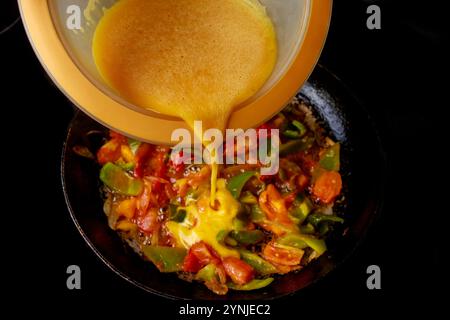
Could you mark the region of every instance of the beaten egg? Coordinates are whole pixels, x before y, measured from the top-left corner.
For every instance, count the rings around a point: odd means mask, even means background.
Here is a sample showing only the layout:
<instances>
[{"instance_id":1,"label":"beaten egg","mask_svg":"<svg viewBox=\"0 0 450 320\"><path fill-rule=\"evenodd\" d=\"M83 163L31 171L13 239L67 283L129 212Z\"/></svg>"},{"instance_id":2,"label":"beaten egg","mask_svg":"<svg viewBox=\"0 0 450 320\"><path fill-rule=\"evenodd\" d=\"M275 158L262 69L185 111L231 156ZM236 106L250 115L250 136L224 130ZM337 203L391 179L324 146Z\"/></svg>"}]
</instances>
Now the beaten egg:
<instances>
[{"instance_id":1,"label":"beaten egg","mask_svg":"<svg viewBox=\"0 0 450 320\"><path fill-rule=\"evenodd\" d=\"M181 117L192 128L195 120L201 120L205 129L214 128L224 131L229 116L234 107L251 97L262 87L274 69L277 56L277 47L274 27L263 6L256 0L121 0L108 10L97 26L93 41L93 56L98 69L105 81L124 98L136 105L169 115ZM214 204L218 166L214 160L212 164L210 202Z\"/></svg>"}]
</instances>

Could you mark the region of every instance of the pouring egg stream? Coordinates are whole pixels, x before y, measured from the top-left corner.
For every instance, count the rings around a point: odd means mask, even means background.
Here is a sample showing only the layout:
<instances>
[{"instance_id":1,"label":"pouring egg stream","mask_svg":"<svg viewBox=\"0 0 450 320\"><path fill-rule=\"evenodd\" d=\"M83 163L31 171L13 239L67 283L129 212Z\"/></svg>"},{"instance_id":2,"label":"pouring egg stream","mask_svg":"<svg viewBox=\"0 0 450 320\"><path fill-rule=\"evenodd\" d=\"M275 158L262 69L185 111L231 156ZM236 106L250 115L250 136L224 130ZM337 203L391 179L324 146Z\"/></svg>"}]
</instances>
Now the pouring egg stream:
<instances>
[{"instance_id":1,"label":"pouring egg stream","mask_svg":"<svg viewBox=\"0 0 450 320\"><path fill-rule=\"evenodd\" d=\"M105 82L120 95L135 105L160 112L164 114L181 117L192 129L195 121L202 121L204 129L216 128L223 132L232 109L254 95L265 83L273 71L277 58L277 43L274 27L263 6L256 0L121 0L105 12L96 29L93 40L93 54L96 65ZM218 170L217 155L213 154L216 159L211 165L211 180L210 203L215 204ZM206 147L210 141L202 140Z\"/></svg>"}]
</instances>

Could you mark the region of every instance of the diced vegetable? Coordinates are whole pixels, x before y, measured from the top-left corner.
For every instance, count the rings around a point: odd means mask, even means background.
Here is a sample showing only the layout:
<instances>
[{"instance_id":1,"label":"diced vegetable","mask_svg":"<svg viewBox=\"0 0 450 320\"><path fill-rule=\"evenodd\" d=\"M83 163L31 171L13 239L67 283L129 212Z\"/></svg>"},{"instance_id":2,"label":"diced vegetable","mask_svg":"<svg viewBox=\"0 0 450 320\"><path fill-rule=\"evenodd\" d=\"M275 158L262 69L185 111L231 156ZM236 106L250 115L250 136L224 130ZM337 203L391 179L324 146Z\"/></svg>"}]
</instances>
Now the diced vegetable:
<instances>
[{"instance_id":1,"label":"diced vegetable","mask_svg":"<svg viewBox=\"0 0 450 320\"><path fill-rule=\"evenodd\" d=\"M245 229L247 225L247 221L244 221L244 220L237 217L234 219L233 220L233 228L236 230L243 230Z\"/></svg>"},{"instance_id":2,"label":"diced vegetable","mask_svg":"<svg viewBox=\"0 0 450 320\"><path fill-rule=\"evenodd\" d=\"M301 138L304 134L306 134L307 130L305 126L300 122L298 120L294 120L293 119L292 124L298 131Z\"/></svg>"},{"instance_id":3,"label":"diced vegetable","mask_svg":"<svg viewBox=\"0 0 450 320\"><path fill-rule=\"evenodd\" d=\"M324 236L329 232L331 228L330 229L330 224L328 223L321 223L319 226L319 234L320 236Z\"/></svg>"},{"instance_id":4,"label":"diced vegetable","mask_svg":"<svg viewBox=\"0 0 450 320\"><path fill-rule=\"evenodd\" d=\"M320 223L325 222L333 222L342 223L345 221L342 218L334 215L329 215L318 213L313 213L315 214L311 214L307 219L308 222L317 227Z\"/></svg>"},{"instance_id":5,"label":"diced vegetable","mask_svg":"<svg viewBox=\"0 0 450 320\"><path fill-rule=\"evenodd\" d=\"M240 202L244 204L248 204L251 205L256 204L258 203L258 199L252 193L248 191L245 191L241 196L239 199Z\"/></svg>"},{"instance_id":6,"label":"diced vegetable","mask_svg":"<svg viewBox=\"0 0 450 320\"><path fill-rule=\"evenodd\" d=\"M251 220L254 222L261 222L265 219L265 215L264 213L259 206L260 205L253 205L251 208L251 212L250 217L251 215Z\"/></svg>"},{"instance_id":7,"label":"diced vegetable","mask_svg":"<svg viewBox=\"0 0 450 320\"><path fill-rule=\"evenodd\" d=\"M255 171L249 171L242 173L229 179L227 185L228 190L229 190L235 199L239 199L242 189L249 179L255 175Z\"/></svg>"},{"instance_id":8,"label":"diced vegetable","mask_svg":"<svg viewBox=\"0 0 450 320\"><path fill-rule=\"evenodd\" d=\"M281 245L273 243L270 243L265 246L263 250L263 254L264 258L270 262L274 263L278 265L290 266L294 266L299 265L303 256L304 252L303 250L291 247Z\"/></svg>"},{"instance_id":9,"label":"diced vegetable","mask_svg":"<svg viewBox=\"0 0 450 320\"><path fill-rule=\"evenodd\" d=\"M131 199L126 199L122 201L119 205L116 210L118 214L123 216L127 218L128 219L132 219L134 216L136 209L136 205L137 203L136 198L129 198Z\"/></svg>"},{"instance_id":10,"label":"diced vegetable","mask_svg":"<svg viewBox=\"0 0 450 320\"><path fill-rule=\"evenodd\" d=\"M113 163L109 162L103 166L100 172L100 178L103 183L115 191L120 193L124 195L135 196L139 195L142 191L144 186L142 181L134 178L129 175L121 168Z\"/></svg>"},{"instance_id":11,"label":"diced vegetable","mask_svg":"<svg viewBox=\"0 0 450 320\"><path fill-rule=\"evenodd\" d=\"M271 264L258 255L249 251L245 250L240 250L241 257L243 261L244 261L254 268L254 269L258 274L265 275L276 273L277 271L276 267L275 267Z\"/></svg>"},{"instance_id":12,"label":"diced vegetable","mask_svg":"<svg viewBox=\"0 0 450 320\"><path fill-rule=\"evenodd\" d=\"M315 233L315 229L313 225L309 223L308 223L305 225L300 226L300 232L303 234L311 234Z\"/></svg>"},{"instance_id":13,"label":"diced vegetable","mask_svg":"<svg viewBox=\"0 0 450 320\"><path fill-rule=\"evenodd\" d=\"M120 149L121 144L119 140L117 139L112 139L105 144L98 150L97 155L97 159L100 165L104 165L109 162L114 162L120 158L121 154L121 147Z\"/></svg>"},{"instance_id":14,"label":"diced vegetable","mask_svg":"<svg viewBox=\"0 0 450 320\"><path fill-rule=\"evenodd\" d=\"M301 138L306 134L307 130L305 126L300 122L296 120L293 120L290 126L285 130L282 133L284 136L293 139L299 139Z\"/></svg>"},{"instance_id":15,"label":"diced vegetable","mask_svg":"<svg viewBox=\"0 0 450 320\"><path fill-rule=\"evenodd\" d=\"M201 241L200 241L191 246L189 250L189 254L192 254L191 253L196 256L202 266L203 266L212 262L216 262L219 260L215 253L213 251L205 242Z\"/></svg>"},{"instance_id":16,"label":"diced vegetable","mask_svg":"<svg viewBox=\"0 0 450 320\"><path fill-rule=\"evenodd\" d=\"M247 245L255 244L263 240L264 238L264 234L262 231L258 230L252 230L248 231L231 231L230 236L238 242L242 244Z\"/></svg>"},{"instance_id":17,"label":"diced vegetable","mask_svg":"<svg viewBox=\"0 0 450 320\"><path fill-rule=\"evenodd\" d=\"M214 280L216 276L216 267L213 263L209 264L204 267L197 273L195 278L198 280L203 280L201 281L209 282Z\"/></svg>"},{"instance_id":18,"label":"diced vegetable","mask_svg":"<svg viewBox=\"0 0 450 320\"><path fill-rule=\"evenodd\" d=\"M182 174L184 171L186 167L185 164L185 160L187 160L187 159L184 155L183 151L182 150L175 154L173 154L171 155L171 159L169 162L171 167L175 172L177 174Z\"/></svg>"},{"instance_id":19,"label":"diced vegetable","mask_svg":"<svg viewBox=\"0 0 450 320\"><path fill-rule=\"evenodd\" d=\"M289 212L291 216L295 219L298 224L300 224L306 219L308 215L311 211L313 207L312 203L311 202L306 196L302 194L298 194L296 198L292 204Z\"/></svg>"},{"instance_id":20,"label":"diced vegetable","mask_svg":"<svg viewBox=\"0 0 450 320\"><path fill-rule=\"evenodd\" d=\"M330 171L339 171L340 167L340 143L336 143L324 151L320 156L320 160L319 163L321 166L323 168Z\"/></svg>"},{"instance_id":21,"label":"diced vegetable","mask_svg":"<svg viewBox=\"0 0 450 320\"><path fill-rule=\"evenodd\" d=\"M294 234L289 234L276 240L276 243L279 244L297 248L299 249L303 249L307 247L310 247L314 250L320 255L326 251L326 245L324 240L313 237L308 235Z\"/></svg>"},{"instance_id":22,"label":"diced vegetable","mask_svg":"<svg viewBox=\"0 0 450 320\"><path fill-rule=\"evenodd\" d=\"M269 220L278 222L284 224L288 225L293 224L293 221L289 218L287 209L285 203L284 199L274 185L271 184L267 186L266 190L261 193L259 197L259 203L260 207L265 214Z\"/></svg>"},{"instance_id":23,"label":"diced vegetable","mask_svg":"<svg viewBox=\"0 0 450 320\"><path fill-rule=\"evenodd\" d=\"M234 238L227 236L225 239L225 244L226 244L233 247L237 246L238 244L237 240L234 239Z\"/></svg>"},{"instance_id":24,"label":"diced vegetable","mask_svg":"<svg viewBox=\"0 0 450 320\"><path fill-rule=\"evenodd\" d=\"M154 148L155 147L151 145L146 143L141 143L137 149L135 153L135 163L134 174L138 177L142 177L144 174L144 170L146 163L150 156Z\"/></svg>"},{"instance_id":25,"label":"diced vegetable","mask_svg":"<svg viewBox=\"0 0 450 320\"><path fill-rule=\"evenodd\" d=\"M243 285L251 281L254 277L254 269L250 265L239 259L234 257L227 257L222 260L224 268L227 274L235 284Z\"/></svg>"},{"instance_id":26,"label":"diced vegetable","mask_svg":"<svg viewBox=\"0 0 450 320\"><path fill-rule=\"evenodd\" d=\"M225 240L229 233L229 231L225 230L221 230L216 236L217 241L220 243L224 243Z\"/></svg>"},{"instance_id":27,"label":"diced vegetable","mask_svg":"<svg viewBox=\"0 0 450 320\"><path fill-rule=\"evenodd\" d=\"M284 156L301 151L304 151L310 148L314 142L314 138L308 137L301 138L303 139L289 141L281 145L279 150L280 156Z\"/></svg>"},{"instance_id":28,"label":"diced vegetable","mask_svg":"<svg viewBox=\"0 0 450 320\"><path fill-rule=\"evenodd\" d=\"M340 194L342 187L342 181L341 176L338 172L332 171L324 171L317 177L314 183L312 190L313 195L324 204L328 204L334 201L335 198Z\"/></svg>"},{"instance_id":29,"label":"diced vegetable","mask_svg":"<svg viewBox=\"0 0 450 320\"><path fill-rule=\"evenodd\" d=\"M121 161L117 161L116 164L117 165L123 169L123 170L128 171L133 171L135 167L135 164L132 162L130 162L126 163Z\"/></svg>"},{"instance_id":30,"label":"diced vegetable","mask_svg":"<svg viewBox=\"0 0 450 320\"><path fill-rule=\"evenodd\" d=\"M121 155L124 160L128 163L134 163L135 159L134 160L134 155L129 146L127 145L121 145Z\"/></svg>"},{"instance_id":31,"label":"diced vegetable","mask_svg":"<svg viewBox=\"0 0 450 320\"><path fill-rule=\"evenodd\" d=\"M229 283L228 286L230 289L240 291L248 291L260 289L265 287L271 284L274 280L274 278L267 278L265 279L255 279L244 285L236 285L233 283Z\"/></svg>"},{"instance_id":32,"label":"diced vegetable","mask_svg":"<svg viewBox=\"0 0 450 320\"><path fill-rule=\"evenodd\" d=\"M303 191L308 187L310 179L304 174L299 174L296 179L296 183L298 190L298 191L302 192Z\"/></svg>"},{"instance_id":33,"label":"diced vegetable","mask_svg":"<svg viewBox=\"0 0 450 320\"><path fill-rule=\"evenodd\" d=\"M184 248L180 248L160 246L143 246L143 252L146 257L156 265L158 269L162 272L174 272L181 271L185 257L187 252Z\"/></svg>"},{"instance_id":34,"label":"diced vegetable","mask_svg":"<svg viewBox=\"0 0 450 320\"><path fill-rule=\"evenodd\" d=\"M136 155L136 153L138 149L141 144L141 142L130 138L128 138L128 144L132 153L134 154L132 155Z\"/></svg>"},{"instance_id":35,"label":"diced vegetable","mask_svg":"<svg viewBox=\"0 0 450 320\"><path fill-rule=\"evenodd\" d=\"M221 230L216 236L216 238L219 243L228 245L233 247L238 245L238 241L228 235L231 233L227 230Z\"/></svg>"},{"instance_id":36,"label":"diced vegetable","mask_svg":"<svg viewBox=\"0 0 450 320\"><path fill-rule=\"evenodd\" d=\"M193 253L190 249L189 251L185 258L183 262L182 270L185 272L190 272L194 273L198 271L202 268L204 264L202 264L199 260Z\"/></svg>"},{"instance_id":37,"label":"diced vegetable","mask_svg":"<svg viewBox=\"0 0 450 320\"><path fill-rule=\"evenodd\" d=\"M284 245L301 249L308 247L306 243L302 238L295 234L288 234L279 238L274 242L277 244Z\"/></svg>"}]
</instances>

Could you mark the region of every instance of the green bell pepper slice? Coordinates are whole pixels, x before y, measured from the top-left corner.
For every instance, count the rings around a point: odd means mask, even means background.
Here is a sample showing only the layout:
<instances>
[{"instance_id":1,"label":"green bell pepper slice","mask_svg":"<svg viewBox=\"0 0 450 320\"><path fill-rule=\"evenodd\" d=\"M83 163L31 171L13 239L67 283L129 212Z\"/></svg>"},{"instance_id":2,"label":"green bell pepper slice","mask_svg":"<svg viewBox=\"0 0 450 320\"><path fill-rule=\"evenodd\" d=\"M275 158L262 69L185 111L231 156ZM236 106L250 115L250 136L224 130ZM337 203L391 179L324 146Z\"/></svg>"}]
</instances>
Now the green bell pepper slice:
<instances>
[{"instance_id":1,"label":"green bell pepper slice","mask_svg":"<svg viewBox=\"0 0 450 320\"><path fill-rule=\"evenodd\" d=\"M294 218L297 223L299 224L303 223L311 211L313 207L312 203L311 202L306 196L302 194L297 194L296 198L292 204L290 211L290 215Z\"/></svg>"},{"instance_id":2,"label":"green bell pepper slice","mask_svg":"<svg viewBox=\"0 0 450 320\"><path fill-rule=\"evenodd\" d=\"M124 195L135 196L139 195L141 193L144 186L142 181L134 178L126 173L122 168L110 162L105 164L102 168L100 172L100 180L106 185L112 189Z\"/></svg>"},{"instance_id":3,"label":"green bell pepper slice","mask_svg":"<svg viewBox=\"0 0 450 320\"><path fill-rule=\"evenodd\" d=\"M239 199L240 202L244 204L246 204L253 205L258 203L258 199L249 191L245 191L241 196Z\"/></svg>"},{"instance_id":4,"label":"green bell pepper slice","mask_svg":"<svg viewBox=\"0 0 450 320\"><path fill-rule=\"evenodd\" d=\"M307 130L305 126L300 122L296 120L293 120L290 126L285 130L281 133L286 137L292 139L299 139L303 137L306 134Z\"/></svg>"},{"instance_id":5,"label":"green bell pepper slice","mask_svg":"<svg viewBox=\"0 0 450 320\"><path fill-rule=\"evenodd\" d=\"M292 140L285 143L280 146L280 148L279 152L280 156L287 156L287 155L301 151L305 151L311 147L314 141L314 138L310 137L304 137L304 138L296 140Z\"/></svg>"},{"instance_id":6,"label":"green bell pepper slice","mask_svg":"<svg viewBox=\"0 0 450 320\"><path fill-rule=\"evenodd\" d=\"M252 267L258 274L263 275L267 275L272 274L277 272L277 271L276 267L258 255L247 250L239 250L240 256L241 254L241 259Z\"/></svg>"},{"instance_id":7,"label":"green bell pepper slice","mask_svg":"<svg viewBox=\"0 0 450 320\"><path fill-rule=\"evenodd\" d=\"M276 243L300 249L303 249L307 247L310 247L320 255L324 253L327 249L325 241L321 239L318 239L309 235L299 234L289 234L277 239Z\"/></svg>"},{"instance_id":8,"label":"green bell pepper slice","mask_svg":"<svg viewBox=\"0 0 450 320\"><path fill-rule=\"evenodd\" d=\"M222 244L228 245L234 247L238 245L238 241L228 235L231 233L227 230L221 230L216 236L217 241Z\"/></svg>"},{"instance_id":9,"label":"green bell pepper slice","mask_svg":"<svg viewBox=\"0 0 450 320\"><path fill-rule=\"evenodd\" d=\"M195 277L196 280L202 280L200 281L210 282L214 280L216 276L216 267L214 264L210 263L198 271Z\"/></svg>"},{"instance_id":10,"label":"green bell pepper slice","mask_svg":"<svg viewBox=\"0 0 450 320\"><path fill-rule=\"evenodd\" d=\"M227 184L227 188L235 199L239 199L242 190L247 181L256 174L254 171L247 171L233 177L229 179Z\"/></svg>"},{"instance_id":11,"label":"green bell pepper slice","mask_svg":"<svg viewBox=\"0 0 450 320\"><path fill-rule=\"evenodd\" d=\"M128 163L118 163L116 164L124 170L127 171L132 171L135 167L135 163L130 162Z\"/></svg>"},{"instance_id":12,"label":"green bell pepper slice","mask_svg":"<svg viewBox=\"0 0 450 320\"><path fill-rule=\"evenodd\" d=\"M327 149L320 157L319 163L321 167L327 170L332 171L339 171L340 167L340 145L339 143L335 143L335 144Z\"/></svg>"},{"instance_id":13,"label":"green bell pepper slice","mask_svg":"<svg viewBox=\"0 0 450 320\"><path fill-rule=\"evenodd\" d=\"M323 222L330 222L343 223L344 221L344 219L340 217L333 215L328 215L319 213L315 213L313 214L312 214L307 217L307 221L313 225L313 226L318 227L319 224Z\"/></svg>"},{"instance_id":14,"label":"green bell pepper slice","mask_svg":"<svg viewBox=\"0 0 450 320\"><path fill-rule=\"evenodd\" d=\"M255 279L244 285L237 285L233 283L228 283L227 285L229 289L240 291L248 291L260 289L265 287L271 284L274 280L274 278L267 278L265 279Z\"/></svg>"},{"instance_id":15,"label":"green bell pepper slice","mask_svg":"<svg viewBox=\"0 0 450 320\"><path fill-rule=\"evenodd\" d=\"M231 237L241 244L248 245L255 244L263 240L264 238L264 233L260 230L249 230L251 231L244 230L238 231L234 230L230 232L230 237Z\"/></svg>"},{"instance_id":16,"label":"green bell pepper slice","mask_svg":"<svg viewBox=\"0 0 450 320\"><path fill-rule=\"evenodd\" d=\"M256 205L252 205L251 210L250 216L252 221L255 222L262 222L266 217L264 213L257 203Z\"/></svg>"},{"instance_id":17,"label":"green bell pepper slice","mask_svg":"<svg viewBox=\"0 0 450 320\"><path fill-rule=\"evenodd\" d=\"M143 253L150 261L154 263L157 268L162 272L166 273L171 272L177 272L182 270L182 266L186 255L187 255L187 250L183 248L147 245L143 247Z\"/></svg>"},{"instance_id":18,"label":"green bell pepper slice","mask_svg":"<svg viewBox=\"0 0 450 320\"><path fill-rule=\"evenodd\" d=\"M309 223L305 224L307 225L303 225L299 227L300 231L300 233L305 234L311 234L315 233L315 229L313 225Z\"/></svg>"}]
</instances>

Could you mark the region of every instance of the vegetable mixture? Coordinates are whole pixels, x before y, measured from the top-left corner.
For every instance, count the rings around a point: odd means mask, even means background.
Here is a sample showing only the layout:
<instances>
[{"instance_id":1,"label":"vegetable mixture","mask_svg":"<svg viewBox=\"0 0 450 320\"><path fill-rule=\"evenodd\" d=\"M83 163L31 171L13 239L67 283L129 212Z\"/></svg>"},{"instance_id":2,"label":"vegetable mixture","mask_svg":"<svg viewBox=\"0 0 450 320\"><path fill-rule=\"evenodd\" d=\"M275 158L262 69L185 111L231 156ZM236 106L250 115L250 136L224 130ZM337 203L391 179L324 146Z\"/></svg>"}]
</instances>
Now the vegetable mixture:
<instances>
[{"instance_id":1,"label":"vegetable mixture","mask_svg":"<svg viewBox=\"0 0 450 320\"><path fill-rule=\"evenodd\" d=\"M211 169L209 165L185 165L181 160L183 156L170 158L170 147L152 145L132 140L114 132L110 132L110 139L97 151L97 161L101 165L100 178L104 185L105 195L104 209L110 226L142 256L153 263L162 272L175 272L184 280L201 282L217 294L224 295L230 290L255 290L268 286L274 280L274 276L300 270L327 250L325 239L336 223L343 223L343 219L333 214L333 205L341 195L342 181L340 173L340 144L333 141L318 124L306 103L296 98L280 113L258 128L265 129L275 128L280 130L280 168L277 174L268 176L260 175L260 165L221 165L217 185L216 203L212 208L209 201Z\"/></svg>"}]
</instances>

